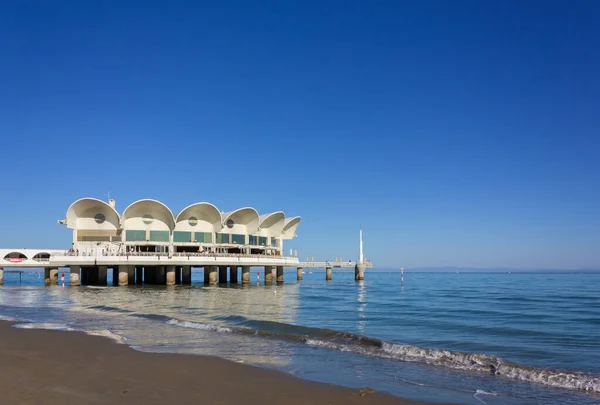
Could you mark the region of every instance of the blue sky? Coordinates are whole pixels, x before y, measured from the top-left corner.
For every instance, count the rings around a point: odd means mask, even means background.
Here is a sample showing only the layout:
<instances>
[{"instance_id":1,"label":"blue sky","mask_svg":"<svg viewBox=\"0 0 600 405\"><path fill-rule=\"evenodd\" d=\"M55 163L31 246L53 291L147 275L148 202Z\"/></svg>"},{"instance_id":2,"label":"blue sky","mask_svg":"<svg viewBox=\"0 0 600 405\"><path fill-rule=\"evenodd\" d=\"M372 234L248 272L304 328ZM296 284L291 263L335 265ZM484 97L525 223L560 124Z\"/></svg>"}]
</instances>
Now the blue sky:
<instances>
[{"instance_id":1,"label":"blue sky","mask_svg":"<svg viewBox=\"0 0 600 405\"><path fill-rule=\"evenodd\" d=\"M461 266L496 267L600 268L600 3L593 1L471 1L378 2L354 1L175 2L141 1L17 1L0 3L0 125L3 183L0 201L0 247L61 247L69 245L70 233L56 224L73 200L86 196L106 199L108 191L120 210L139 198L161 199L176 212L193 202L209 201L226 211L251 204L261 212L277 210L303 217L296 240L288 244L301 254L321 259L356 256L358 227L364 228L366 256L382 267Z\"/></svg>"}]
</instances>

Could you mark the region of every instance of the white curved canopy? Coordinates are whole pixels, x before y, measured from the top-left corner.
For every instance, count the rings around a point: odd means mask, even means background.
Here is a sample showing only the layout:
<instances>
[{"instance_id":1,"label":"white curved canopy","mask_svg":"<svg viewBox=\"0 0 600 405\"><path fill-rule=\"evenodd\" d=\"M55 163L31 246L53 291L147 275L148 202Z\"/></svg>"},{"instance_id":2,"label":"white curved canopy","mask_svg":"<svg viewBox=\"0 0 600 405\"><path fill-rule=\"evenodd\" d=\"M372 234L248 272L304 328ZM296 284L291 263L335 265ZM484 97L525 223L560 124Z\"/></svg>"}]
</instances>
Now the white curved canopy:
<instances>
[{"instance_id":1,"label":"white curved canopy","mask_svg":"<svg viewBox=\"0 0 600 405\"><path fill-rule=\"evenodd\" d=\"M159 201L150 199L143 199L135 202L128 206L124 211L121 220L122 226L125 230L129 229L142 230L146 229L155 230L167 230L172 231L175 227L175 219L171 211L166 205Z\"/></svg>"},{"instance_id":2,"label":"white curved canopy","mask_svg":"<svg viewBox=\"0 0 600 405\"><path fill-rule=\"evenodd\" d=\"M291 239L295 237L295 232L298 226L301 219L300 215L295 217L285 219L285 224L283 228L283 233L282 238L285 239Z\"/></svg>"},{"instance_id":3,"label":"white curved canopy","mask_svg":"<svg viewBox=\"0 0 600 405\"><path fill-rule=\"evenodd\" d=\"M175 222L175 230L180 231L191 231L214 232L219 232L222 227L220 211L212 204L205 202L200 202L191 205L183 209L177 216Z\"/></svg>"},{"instance_id":4,"label":"white curved canopy","mask_svg":"<svg viewBox=\"0 0 600 405\"><path fill-rule=\"evenodd\" d=\"M223 232L235 234L254 234L258 230L259 220L259 214L254 208L248 207L244 207L227 213L221 214L222 216Z\"/></svg>"},{"instance_id":5,"label":"white curved canopy","mask_svg":"<svg viewBox=\"0 0 600 405\"><path fill-rule=\"evenodd\" d=\"M281 236L285 223L285 216L282 211L278 211L269 214L265 214L260 216L259 223L259 234L266 236L277 237Z\"/></svg>"},{"instance_id":6,"label":"white curved canopy","mask_svg":"<svg viewBox=\"0 0 600 405\"><path fill-rule=\"evenodd\" d=\"M66 226L70 229L97 230L117 230L120 226L120 217L117 211L107 203L101 200L93 198L83 198L74 202L68 209L66 215Z\"/></svg>"}]
</instances>

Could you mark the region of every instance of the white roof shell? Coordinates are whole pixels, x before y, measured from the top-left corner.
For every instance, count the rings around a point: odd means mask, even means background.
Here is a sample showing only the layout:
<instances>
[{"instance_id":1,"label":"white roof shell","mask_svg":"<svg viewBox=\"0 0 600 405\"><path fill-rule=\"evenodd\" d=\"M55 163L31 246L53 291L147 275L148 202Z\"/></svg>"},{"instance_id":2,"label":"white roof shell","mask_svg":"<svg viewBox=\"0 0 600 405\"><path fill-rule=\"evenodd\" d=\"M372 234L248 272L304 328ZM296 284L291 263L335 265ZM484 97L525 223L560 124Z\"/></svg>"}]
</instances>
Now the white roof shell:
<instances>
[{"instance_id":1,"label":"white roof shell","mask_svg":"<svg viewBox=\"0 0 600 405\"><path fill-rule=\"evenodd\" d=\"M107 203L101 200L93 198L82 198L71 204L66 213L66 225L69 229L92 230L117 231L120 227L120 217L117 211ZM104 216L103 220L98 214Z\"/></svg>"},{"instance_id":2,"label":"white roof shell","mask_svg":"<svg viewBox=\"0 0 600 405\"><path fill-rule=\"evenodd\" d=\"M164 204L156 200L148 199L143 199L135 202L128 206L124 211L121 220L122 226L124 230L130 229L133 230L157 230L172 231L175 227L175 219L170 209ZM152 218L145 219L148 214Z\"/></svg>"},{"instance_id":3,"label":"white roof shell","mask_svg":"<svg viewBox=\"0 0 600 405\"><path fill-rule=\"evenodd\" d=\"M183 209L177 216L175 220L175 230L178 231L216 232L220 232L222 228L221 220L222 220L220 211L212 204L205 202L200 202L191 205ZM193 221L194 217L197 221Z\"/></svg>"},{"instance_id":4,"label":"white roof shell","mask_svg":"<svg viewBox=\"0 0 600 405\"><path fill-rule=\"evenodd\" d=\"M254 234L257 232L259 223L259 214L253 207L244 207L230 212L221 214L222 218L222 226L223 224L222 232L233 234Z\"/></svg>"}]
</instances>

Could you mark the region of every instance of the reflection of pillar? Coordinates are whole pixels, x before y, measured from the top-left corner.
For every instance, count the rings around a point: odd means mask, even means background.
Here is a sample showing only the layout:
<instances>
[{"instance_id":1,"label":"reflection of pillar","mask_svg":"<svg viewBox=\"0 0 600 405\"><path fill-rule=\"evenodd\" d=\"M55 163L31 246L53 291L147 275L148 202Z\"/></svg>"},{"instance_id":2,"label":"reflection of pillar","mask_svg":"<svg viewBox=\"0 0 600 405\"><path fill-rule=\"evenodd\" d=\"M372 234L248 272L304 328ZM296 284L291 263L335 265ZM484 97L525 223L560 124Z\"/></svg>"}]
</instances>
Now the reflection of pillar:
<instances>
[{"instance_id":1,"label":"reflection of pillar","mask_svg":"<svg viewBox=\"0 0 600 405\"><path fill-rule=\"evenodd\" d=\"M222 284L226 284L227 282L227 266L219 266L219 283Z\"/></svg>"},{"instance_id":2,"label":"reflection of pillar","mask_svg":"<svg viewBox=\"0 0 600 405\"><path fill-rule=\"evenodd\" d=\"M275 280L279 283L282 283L284 280L284 267L282 266L277 266L276 271L276 275L277 279Z\"/></svg>"},{"instance_id":3,"label":"reflection of pillar","mask_svg":"<svg viewBox=\"0 0 600 405\"><path fill-rule=\"evenodd\" d=\"M52 284L58 284L58 269L56 268L50 268L49 275L51 285Z\"/></svg>"},{"instance_id":4,"label":"reflection of pillar","mask_svg":"<svg viewBox=\"0 0 600 405\"><path fill-rule=\"evenodd\" d=\"M206 264L203 268L204 284L209 284L210 282L210 270L211 266L206 266Z\"/></svg>"},{"instance_id":5,"label":"reflection of pillar","mask_svg":"<svg viewBox=\"0 0 600 405\"><path fill-rule=\"evenodd\" d=\"M170 266L166 266L166 285L169 286L175 285L175 281L176 277L175 273L176 271L176 267L171 265Z\"/></svg>"},{"instance_id":6,"label":"reflection of pillar","mask_svg":"<svg viewBox=\"0 0 600 405\"><path fill-rule=\"evenodd\" d=\"M70 277L69 275L70 281L70 285L75 286L79 286L80 284L80 266L71 265L70 268Z\"/></svg>"},{"instance_id":7,"label":"reflection of pillar","mask_svg":"<svg viewBox=\"0 0 600 405\"><path fill-rule=\"evenodd\" d=\"M129 272L131 268L132 270L132 266L126 265L123 265L119 266L114 268L116 268L118 273L117 276L117 285L122 286L127 286L129 283Z\"/></svg>"},{"instance_id":8,"label":"reflection of pillar","mask_svg":"<svg viewBox=\"0 0 600 405\"><path fill-rule=\"evenodd\" d=\"M249 284L251 281L250 277L251 279L250 267L248 266L242 266L242 284Z\"/></svg>"},{"instance_id":9,"label":"reflection of pillar","mask_svg":"<svg viewBox=\"0 0 600 405\"><path fill-rule=\"evenodd\" d=\"M230 270L229 277L230 283L235 284L239 283L238 282L238 266L230 266Z\"/></svg>"},{"instance_id":10,"label":"reflection of pillar","mask_svg":"<svg viewBox=\"0 0 600 405\"><path fill-rule=\"evenodd\" d=\"M117 286L119 285L118 281L119 273L119 266L113 266L112 269L112 278L113 286Z\"/></svg>"},{"instance_id":11,"label":"reflection of pillar","mask_svg":"<svg viewBox=\"0 0 600 405\"><path fill-rule=\"evenodd\" d=\"M302 267L298 267L297 270L297 279L298 281L302 280L303 276L303 269Z\"/></svg>"},{"instance_id":12,"label":"reflection of pillar","mask_svg":"<svg viewBox=\"0 0 600 405\"><path fill-rule=\"evenodd\" d=\"M136 279L136 284L138 285L142 285L143 283L143 267L141 266L137 266L135 267Z\"/></svg>"},{"instance_id":13,"label":"reflection of pillar","mask_svg":"<svg viewBox=\"0 0 600 405\"><path fill-rule=\"evenodd\" d=\"M330 267L326 267L326 280L328 281L332 280L332 268Z\"/></svg>"},{"instance_id":14,"label":"reflection of pillar","mask_svg":"<svg viewBox=\"0 0 600 405\"><path fill-rule=\"evenodd\" d=\"M265 266L264 270L265 276L265 283L271 283L272 281L272 277L271 266Z\"/></svg>"},{"instance_id":15,"label":"reflection of pillar","mask_svg":"<svg viewBox=\"0 0 600 405\"><path fill-rule=\"evenodd\" d=\"M107 266L98 266L98 285L105 286L107 285Z\"/></svg>"},{"instance_id":16,"label":"reflection of pillar","mask_svg":"<svg viewBox=\"0 0 600 405\"><path fill-rule=\"evenodd\" d=\"M47 285L51 284L50 283L50 268L44 268L44 283Z\"/></svg>"},{"instance_id":17,"label":"reflection of pillar","mask_svg":"<svg viewBox=\"0 0 600 405\"><path fill-rule=\"evenodd\" d=\"M212 285L216 285L218 281L217 272L217 266L209 266L210 270L209 271L209 284Z\"/></svg>"},{"instance_id":18,"label":"reflection of pillar","mask_svg":"<svg viewBox=\"0 0 600 405\"><path fill-rule=\"evenodd\" d=\"M177 266L175 269L175 283L176 285L180 285L181 283L181 266Z\"/></svg>"},{"instance_id":19,"label":"reflection of pillar","mask_svg":"<svg viewBox=\"0 0 600 405\"><path fill-rule=\"evenodd\" d=\"M182 277L181 275L182 280L182 284L187 285L191 285L192 277L192 275L191 266L183 266L182 269Z\"/></svg>"},{"instance_id":20,"label":"reflection of pillar","mask_svg":"<svg viewBox=\"0 0 600 405\"><path fill-rule=\"evenodd\" d=\"M0 268L0 285L3 285L3 268Z\"/></svg>"},{"instance_id":21,"label":"reflection of pillar","mask_svg":"<svg viewBox=\"0 0 600 405\"><path fill-rule=\"evenodd\" d=\"M271 280L274 281L276 280L276 266L271 266Z\"/></svg>"}]
</instances>

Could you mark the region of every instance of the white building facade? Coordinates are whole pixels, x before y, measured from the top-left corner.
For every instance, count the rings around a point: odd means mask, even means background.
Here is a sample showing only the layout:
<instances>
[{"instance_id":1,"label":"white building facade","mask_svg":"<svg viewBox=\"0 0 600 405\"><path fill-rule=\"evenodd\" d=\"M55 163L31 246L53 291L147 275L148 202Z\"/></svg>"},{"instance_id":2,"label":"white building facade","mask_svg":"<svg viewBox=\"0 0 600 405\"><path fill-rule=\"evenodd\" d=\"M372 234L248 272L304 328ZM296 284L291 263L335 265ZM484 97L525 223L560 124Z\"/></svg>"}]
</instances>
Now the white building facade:
<instances>
[{"instance_id":1,"label":"white building facade","mask_svg":"<svg viewBox=\"0 0 600 405\"><path fill-rule=\"evenodd\" d=\"M72 250L78 253L95 255L99 252L112 255L131 252L164 253L168 255L217 253L247 255L284 256L283 241L295 238L300 217L287 217L281 211L260 215L255 208L247 207L241 208L228 212L222 212L212 204L205 202L196 203L188 206L176 215L164 204L159 201L148 199L139 200L131 204L120 214L116 209L114 199L107 202L93 198L83 198L74 202L67 210L66 219L58 222L73 230Z\"/></svg>"}]
</instances>

